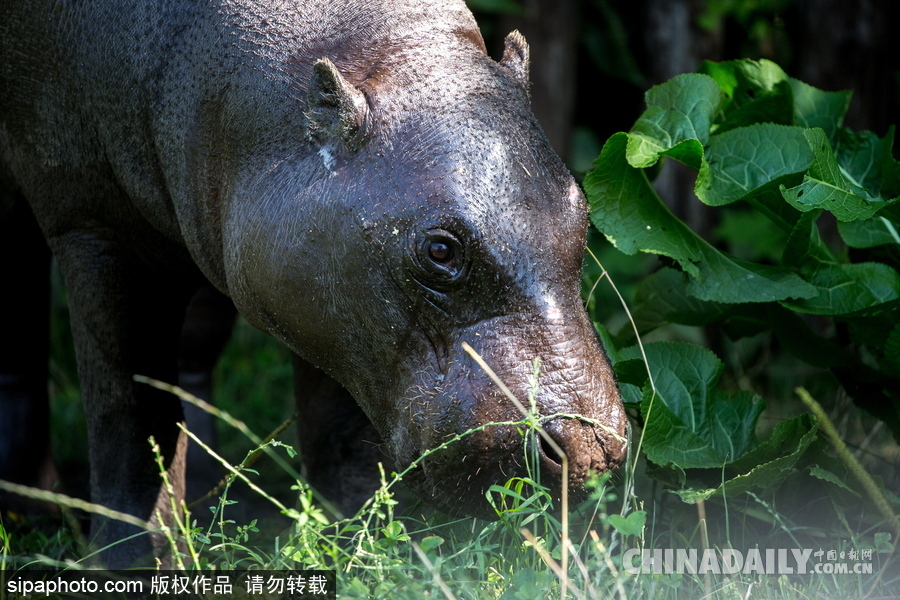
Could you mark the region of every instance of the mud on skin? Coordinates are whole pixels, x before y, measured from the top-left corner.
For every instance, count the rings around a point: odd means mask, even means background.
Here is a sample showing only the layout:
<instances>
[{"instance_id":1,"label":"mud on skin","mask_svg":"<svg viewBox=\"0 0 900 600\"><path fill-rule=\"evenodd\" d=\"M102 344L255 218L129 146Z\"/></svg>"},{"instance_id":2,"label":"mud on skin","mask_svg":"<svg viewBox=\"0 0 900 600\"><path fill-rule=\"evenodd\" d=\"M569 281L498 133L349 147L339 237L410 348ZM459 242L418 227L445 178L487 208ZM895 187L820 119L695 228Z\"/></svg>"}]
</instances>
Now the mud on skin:
<instances>
[{"instance_id":1,"label":"mud on skin","mask_svg":"<svg viewBox=\"0 0 900 600\"><path fill-rule=\"evenodd\" d=\"M185 440L175 426L183 417L178 399L133 382L134 373L174 381L184 308L196 288L207 281L228 296L250 322L284 342L296 354L298 405L310 417L300 439L311 482L325 482L343 510L352 511L377 482L372 442L379 439L399 470L453 436L490 422L520 421L522 417L460 346L467 341L521 399L527 398L534 359L542 365L536 406L541 415L584 415L549 419L544 425L568 456L573 492L589 472L612 469L623 460L626 422L613 374L580 301L580 273L587 223L583 194L550 148L528 105L528 46L518 33L509 35L501 62L488 57L477 26L462 2L413 1L215 2L109 0L92 3L2 2L0 15L0 183L15 203L27 202L62 270L68 291L89 435L92 501L154 521L154 507L170 520L146 438L155 435L178 493L183 490ZM525 473L521 435L509 426L486 428L425 459L407 480L419 496L443 510L490 517L484 489ZM117 568L165 551L162 536L141 536L102 557ZM132 528L96 517L92 523L98 546L128 536ZM559 489L560 458L541 449L542 481ZM40 239L21 239L20 253L39 252ZM0 363L5 374L23 367ZM347 456L347 465L326 457Z\"/></svg>"}]
</instances>

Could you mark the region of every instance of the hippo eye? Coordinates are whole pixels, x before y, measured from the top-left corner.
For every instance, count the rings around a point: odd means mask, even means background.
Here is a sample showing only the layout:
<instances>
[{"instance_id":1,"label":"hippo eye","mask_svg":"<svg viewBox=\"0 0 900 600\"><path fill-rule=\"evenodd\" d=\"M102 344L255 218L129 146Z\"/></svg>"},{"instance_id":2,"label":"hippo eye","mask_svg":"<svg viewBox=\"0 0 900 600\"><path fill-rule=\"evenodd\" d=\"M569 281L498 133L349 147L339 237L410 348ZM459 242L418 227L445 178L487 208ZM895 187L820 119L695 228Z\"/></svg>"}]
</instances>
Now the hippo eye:
<instances>
[{"instance_id":1,"label":"hippo eye","mask_svg":"<svg viewBox=\"0 0 900 600\"><path fill-rule=\"evenodd\" d=\"M428 243L428 252L429 258L433 261L440 264L447 265L453 262L455 257L454 251L452 246L444 241L434 240Z\"/></svg>"},{"instance_id":2,"label":"hippo eye","mask_svg":"<svg viewBox=\"0 0 900 600\"><path fill-rule=\"evenodd\" d=\"M444 230L438 229L427 232L420 246L418 264L433 276L437 276L441 279L453 279L458 276L461 268L462 246L456 236Z\"/></svg>"}]
</instances>

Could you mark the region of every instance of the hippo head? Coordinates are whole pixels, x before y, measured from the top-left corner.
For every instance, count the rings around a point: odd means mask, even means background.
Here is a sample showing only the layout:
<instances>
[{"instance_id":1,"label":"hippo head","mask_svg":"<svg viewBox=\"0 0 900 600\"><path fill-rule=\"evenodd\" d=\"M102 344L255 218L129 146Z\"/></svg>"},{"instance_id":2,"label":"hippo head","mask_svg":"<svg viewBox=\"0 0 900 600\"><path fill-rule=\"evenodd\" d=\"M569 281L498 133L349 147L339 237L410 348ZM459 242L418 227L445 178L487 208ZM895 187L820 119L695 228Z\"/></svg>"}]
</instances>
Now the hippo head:
<instances>
[{"instance_id":1,"label":"hippo head","mask_svg":"<svg viewBox=\"0 0 900 600\"><path fill-rule=\"evenodd\" d=\"M228 215L229 286L242 313L341 382L354 396L378 430L399 471L429 453L405 479L420 497L446 512L491 516L484 490L516 476L527 476L525 444L529 439L538 464L531 470L547 486L559 492L562 457L519 424L523 415L462 346L465 342L485 361L523 404L533 406L539 422L568 458L569 488L577 493L589 472L614 469L624 458L626 420L614 375L581 303L580 286L588 213L581 190L550 147L530 109L527 86L528 48L519 33L508 36L503 61L491 61L476 30L448 30L418 44L372 44L371 56L348 56L336 50L304 72L306 130L305 149L273 161L265 178L253 180L251 195L262 200Z\"/></svg>"}]
</instances>

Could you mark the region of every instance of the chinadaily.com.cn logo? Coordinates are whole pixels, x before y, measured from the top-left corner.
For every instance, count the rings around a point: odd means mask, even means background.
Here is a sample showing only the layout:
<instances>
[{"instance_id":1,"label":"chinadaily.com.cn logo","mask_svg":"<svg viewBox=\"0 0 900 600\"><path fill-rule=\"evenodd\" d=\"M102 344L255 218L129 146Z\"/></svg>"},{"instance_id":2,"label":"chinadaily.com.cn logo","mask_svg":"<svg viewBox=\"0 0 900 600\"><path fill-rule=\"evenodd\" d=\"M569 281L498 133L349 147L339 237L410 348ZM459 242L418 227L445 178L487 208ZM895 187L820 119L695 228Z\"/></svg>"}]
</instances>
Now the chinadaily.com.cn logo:
<instances>
[{"instance_id":1,"label":"chinadaily.com.cn logo","mask_svg":"<svg viewBox=\"0 0 900 600\"><path fill-rule=\"evenodd\" d=\"M629 574L768 574L772 575L811 574L869 574L873 573L872 560L872 549L842 551L817 549L755 549L743 551L728 549L629 549L623 553L623 569Z\"/></svg>"}]
</instances>

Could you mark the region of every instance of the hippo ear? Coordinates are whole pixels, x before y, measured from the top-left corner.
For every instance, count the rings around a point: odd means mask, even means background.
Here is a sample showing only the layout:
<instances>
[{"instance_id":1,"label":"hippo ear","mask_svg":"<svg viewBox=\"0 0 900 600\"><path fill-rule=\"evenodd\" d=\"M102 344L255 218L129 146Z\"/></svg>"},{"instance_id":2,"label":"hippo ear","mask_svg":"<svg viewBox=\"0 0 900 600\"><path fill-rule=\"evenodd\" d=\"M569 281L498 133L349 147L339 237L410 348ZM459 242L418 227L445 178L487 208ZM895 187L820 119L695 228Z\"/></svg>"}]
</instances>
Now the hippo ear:
<instances>
[{"instance_id":1,"label":"hippo ear","mask_svg":"<svg viewBox=\"0 0 900 600\"><path fill-rule=\"evenodd\" d=\"M350 151L355 152L361 148L365 140L369 110L365 95L345 79L329 59L321 58L315 62L308 96L309 106L307 115L313 135L320 132L332 135L340 139Z\"/></svg>"},{"instance_id":2,"label":"hippo ear","mask_svg":"<svg viewBox=\"0 0 900 600\"><path fill-rule=\"evenodd\" d=\"M524 37L517 29L506 36L504 51L500 64L510 70L513 74L527 89L529 85L529 47Z\"/></svg>"}]
</instances>

